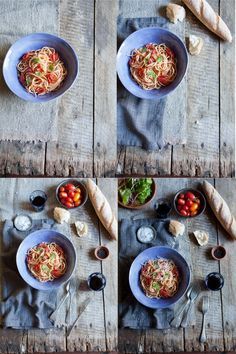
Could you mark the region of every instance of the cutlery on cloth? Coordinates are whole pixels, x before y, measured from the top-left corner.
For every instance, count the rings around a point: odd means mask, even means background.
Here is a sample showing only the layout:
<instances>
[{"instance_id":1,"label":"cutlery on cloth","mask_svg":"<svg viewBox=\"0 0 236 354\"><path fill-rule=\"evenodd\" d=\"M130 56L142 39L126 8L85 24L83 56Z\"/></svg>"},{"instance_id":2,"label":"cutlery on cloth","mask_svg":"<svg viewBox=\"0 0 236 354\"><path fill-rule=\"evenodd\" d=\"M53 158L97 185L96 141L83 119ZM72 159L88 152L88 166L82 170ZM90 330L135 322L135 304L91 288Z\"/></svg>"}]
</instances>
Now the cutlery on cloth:
<instances>
[{"instance_id":1,"label":"cutlery on cloth","mask_svg":"<svg viewBox=\"0 0 236 354\"><path fill-rule=\"evenodd\" d=\"M208 311L209 307L209 297L207 296L203 296L202 301L202 312L203 316L202 323L202 327L200 337L199 339L200 343L205 343L207 341L205 329L205 316Z\"/></svg>"},{"instance_id":2,"label":"cutlery on cloth","mask_svg":"<svg viewBox=\"0 0 236 354\"><path fill-rule=\"evenodd\" d=\"M66 293L62 299L61 300L58 306L57 307L52 313L49 317L50 320L54 322L56 318L56 316L59 310L66 300L70 294L70 282L68 282L65 289L66 289Z\"/></svg>"},{"instance_id":3,"label":"cutlery on cloth","mask_svg":"<svg viewBox=\"0 0 236 354\"><path fill-rule=\"evenodd\" d=\"M197 286L193 286L192 290L189 295L189 299L190 301L189 306L184 313L183 318L181 323L181 327L186 328L188 324L188 319L189 315L191 312L192 307L194 303L194 302L198 296L200 292L200 288L196 285Z\"/></svg>"},{"instance_id":4,"label":"cutlery on cloth","mask_svg":"<svg viewBox=\"0 0 236 354\"><path fill-rule=\"evenodd\" d=\"M67 336L68 337L70 336L71 332L75 326L77 322L81 315L87 307L91 300L91 297L87 297L82 303L79 307L78 310L78 314L76 318L72 324L68 327Z\"/></svg>"},{"instance_id":5,"label":"cutlery on cloth","mask_svg":"<svg viewBox=\"0 0 236 354\"><path fill-rule=\"evenodd\" d=\"M185 309L186 309L190 302L190 295L192 290L192 286L190 286L188 290L186 295L187 297L187 302L183 304L182 305L177 312L173 319L170 323L171 326L176 328L180 326L181 321L182 317L181 317Z\"/></svg>"}]
</instances>

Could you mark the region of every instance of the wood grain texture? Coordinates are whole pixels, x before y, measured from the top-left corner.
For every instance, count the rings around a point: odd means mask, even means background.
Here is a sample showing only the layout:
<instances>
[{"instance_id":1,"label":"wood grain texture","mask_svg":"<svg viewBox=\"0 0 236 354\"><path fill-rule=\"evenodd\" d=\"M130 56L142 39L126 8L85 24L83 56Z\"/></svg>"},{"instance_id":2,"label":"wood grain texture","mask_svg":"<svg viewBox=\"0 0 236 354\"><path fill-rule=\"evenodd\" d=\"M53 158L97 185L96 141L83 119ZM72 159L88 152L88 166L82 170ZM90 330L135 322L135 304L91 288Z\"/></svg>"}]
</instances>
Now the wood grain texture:
<instances>
[{"instance_id":1,"label":"wood grain texture","mask_svg":"<svg viewBox=\"0 0 236 354\"><path fill-rule=\"evenodd\" d=\"M116 62L114 59L116 56L116 20L118 12L118 5L117 0L95 0L95 42L94 57L95 65L94 88L94 172L95 176L114 176L115 172L117 152L116 145Z\"/></svg>"},{"instance_id":2,"label":"wood grain texture","mask_svg":"<svg viewBox=\"0 0 236 354\"><path fill-rule=\"evenodd\" d=\"M91 301L79 319L77 326L72 331L69 337L66 338L66 328L56 328L48 330L32 329L27 331L7 329L0 329L0 353L38 353L74 351L98 351L115 350L117 343L117 300L116 302L117 290L116 277L117 271L117 242L109 241L106 232L100 223L89 200L84 207L71 212L71 226L69 235L77 251L78 257L77 267L74 274L80 280L78 293L73 296L70 315L72 320L76 318L77 309L88 295L91 297ZM0 183L0 221L11 218L21 212L26 212L34 219L46 217L52 217L55 204L55 192L56 186L63 180L59 179L44 178L42 179L34 178L30 179L20 178L15 179L11 178L7 179L1 178ZM32 190L41 189L47 192L48 198L45 210L39 214L35 214L28 201L28 196ZM107 279L107 289L102 292L94 292L88 290L87 283L87 279L90 274L96 271L103 272ZM99 180L101 191L103 189L115 212L117 207L116 196L116 180L112 179L105 180ZM107 243L111 253L110 259L106 260L104 266L93 255L94 249L102 243ZM87 236L83 238L78 238L73 224L76 220L85 221L88 225L89 232Z\"/></svg>"},{"instance_id":3,"label":"wood grain texture","mask_svg":"<svg viewBox=\"0 0 236 354\"><path fill-rule=\"evenodd\" d=\"M108 281L105 289L104 290L104 311L105 317L106 339L106 351L117 350L118 334L118 330L117 326L118 320L117 306L118 302L118 286L117 281L118 267L117 258L118 246L118 242L114 240L112 241L104 227L100 223L100 243L107 246L109 248L110 254L108 259L102 262L102 271ZM117 180L110 178L99 178L97 182L98 187L102 190L107 199L110 204L113 211L116 216L117 214Z\"/></svg>"},{"instance_id":4,"label":"wood grain texture","mask_svg":"<svg viewBox=\"0 0 236 354\"><path fill-rule=\"evenodd\" d=\"M219 224L218 229L218 233L219 243L225 247L227 252L226 258L220 262L220 271L224 277L225 281L225 285L222 290L223 323L224 331L225 351L236 351L236 324L235 326L236 311L235 304L236 300L235 287L236 271L235 256L236 243L230 240L223 228ZM236 184L236 179L217 179L215 182L215 186L218 191L227 202L231 210L233 215L236 216L235 196Z\"/></svg>"},{"instance_id":5,"label":"wood grain texture","mask_svg":"<svg viewBox=\"0 0 236 354\"><path fill-rule=\"evenodd\" d=\"M187 144L170 146L170 163L166 164L166 150L159 152L140 152L139 148L130 147L118 149L118 164L117 175L131 175L133 170L138 175L164 175L200 177L234 176L235 172L234 160L235 156L234 137L234 121L235 109L232 103L234 99L234 94L228 95L229 87L234 87L234 78L235 66L233 53L235 44L229 45L221 41L206 28L187 9L187 18L183 23L186 39L191 33L204 38L204 48L198 57L190 56L187 77L188 86L187 95ZM148 17L158 13L167 4L164 0L149 2L149 6L144 6L142 1L127 0L120 2L119 14L125 17ZM211 0L210 3L216 11L220 12L234 34L234 11L235 3L216 0ZM172 124L173 133L176 124ZM228 65L222 65L226 61ZM146 168L148 160L148 169ZM231 70L227 70L230 66Z\"/></svg>"},{"instance_id":6,"label":"wood grain texture","mask_svg":"<svg viewBox=\"0 0 236 354\"><path fill-rule=\"evenodd\" d=\"M224 42L220 42L220 176L225 177L235 177L235 134L231 134L235 131L235 41L234 39L230 46ZM235 38L235 1L231 0L227 1L227 7L224 1L220 0L220 14L229 27L231 31L233 38ZM227 124L224 123L227 118Z\"/></svg>"},{"instance_id":7,"label":"wood grain texture","mask_svg":"<svg viewBox=\"0 0 236 354\"><path fill-rule=\"evenodd\" d=\"M236 243L231 241L226 237L225 233L219 225L211 210L208 206L204 215L191 219L181 219L172 211L170 218L176 219L184 223L186 228L185 234L179 238L180 246L179 251L186 259L190 266L192 273L192 280L202 282L207 274L213 271L220 271L225 279L225 285L221 291L217 292L209 292L202 287L202 292L196 301L190 317L189 327L183 329L173 329L164 331L154 330L138 331L127 329L119 329L119 347L120 351L136 353L141 352L168 352L217 351L219 352L235 350L235 343L236 337L235 326L236 312L234 307L235 299L234 289L236 279L234 275L235 271L234 258ZM203 179L178 179L156 178L157 190L157 198L165 197L172 198L177 191L182 188L200 188ZM236 213L234 198L231 196L235 194L236 181L231 179L208 179L210 183L215 184L217 189L228 202L234 214ZM206 317L206 322L207 344L203 345L199 343L199 339L202 321L201 306L202 295L205 293L210 297L210 307ZM129 218L136 215L140 218L154 217L155 213L153 208L155 201L144 210L130 210L119 208L119 219L124 218ZM227 250L227 259L221 261L220 263L212 259L210 255L211 248L218 244L223 244ZM197 229L204 230L209 233L209 242L207 246L203 247L198 246L192 234Z\"/></svg>"},{"instance_id":8,"label":"wood grain texture","mask_svg":"<svg viewBox=\"0 0 236 354\"><path fill-rule=\"evenodd\" d=\"M89 0L85 2L82 0L60 0L59 31L59 35L69 42L73 47L79 59L79 75L74 85L59 101L58 132L58 138L57 142L49 142L47 146L46 157L46 174L56 176L82 176L93 175L92 169L93 151L93 70L94 66L93 61L94 33L94 0Z\"/></svg>"}]
</instances>

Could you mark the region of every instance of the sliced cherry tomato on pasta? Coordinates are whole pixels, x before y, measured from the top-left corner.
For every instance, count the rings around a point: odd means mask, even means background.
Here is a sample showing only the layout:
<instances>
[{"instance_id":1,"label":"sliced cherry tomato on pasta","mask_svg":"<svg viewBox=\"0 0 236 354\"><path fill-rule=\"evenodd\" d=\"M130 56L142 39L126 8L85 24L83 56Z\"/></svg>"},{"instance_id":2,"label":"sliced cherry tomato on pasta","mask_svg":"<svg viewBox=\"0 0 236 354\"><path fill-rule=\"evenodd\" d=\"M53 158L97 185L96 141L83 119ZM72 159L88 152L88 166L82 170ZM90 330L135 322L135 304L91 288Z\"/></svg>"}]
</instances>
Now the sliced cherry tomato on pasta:
<instances>
[{"instance_id":1,"label":"sliced cherry tomato on pasta","mask_svg":"<svg viewBox=\"0 0 236 354\"><path fill-rule=\"evenodd\" d=\"M164 85L165 85L169 84L169 80L168 77L160 75L159 77L158 75L158 81Z\"/></svg>"},{"instance_id":2,"label":"sliced cherry tomato on pasta","mask_svg":"<svg viewBox=\"0 0 236 354\"><path fill-rule=\"evenodd\" d=\"M57 77L54 73L50 73L46 75L46 77L49 83L55 83L57 81Z\"/></svg>"},{"instance_id":3,"label":"sliced cherry tomato on pasta","mask_svg":"<svg viewBox=\"0 0 236 354\"><path fill-rule=\"evenodd\" d=\"M170 48L166 48L166 54L169 56L174 57L175 56L173 52Z\"/></svg>"},{"instance_id":4,"label":"sliced cherry tomato on pasta","mask_svg":"<svg viewBox=\"0 0 236 354\"><path fill-rule=\"evenodd\" d=\"M159 295L163 298L168 298L169 296L168 290L167 292L165 289L160 289Z\"/></svg>"},{"instance_id":5,"label":"sliced cherry tomato on pasta","mask_svg":"<svg viewBox=\"0 0 236 354\"><path fill-rule=\"evenodd\" d=\"M50 60L54 62L58 60L59 58L58 52L57 54L56 52L50 55Z\"/></svg>"},{"instance_id":6,"label":"sliced cherry tomato on pasta","mask_svg":"<svg viewBox=\"0 0 236 354\"><path fill-rule=\"evenodd\" d=\"M41 94L46 92L45 88L41 87L37 87L36 86L35 91L37 94Z\"/></svg>"},{"instance_id":7,"label":"sliced cherry tomato on pasta","mask_svg":"<svg viewBox=\"0 0 236 354\"><path fill-rule=\"evenodd\" d=\"M52 273L52 275L56 278L61 276L61 272L58 270L53 270Z\"/></svg>"}]
</instances>

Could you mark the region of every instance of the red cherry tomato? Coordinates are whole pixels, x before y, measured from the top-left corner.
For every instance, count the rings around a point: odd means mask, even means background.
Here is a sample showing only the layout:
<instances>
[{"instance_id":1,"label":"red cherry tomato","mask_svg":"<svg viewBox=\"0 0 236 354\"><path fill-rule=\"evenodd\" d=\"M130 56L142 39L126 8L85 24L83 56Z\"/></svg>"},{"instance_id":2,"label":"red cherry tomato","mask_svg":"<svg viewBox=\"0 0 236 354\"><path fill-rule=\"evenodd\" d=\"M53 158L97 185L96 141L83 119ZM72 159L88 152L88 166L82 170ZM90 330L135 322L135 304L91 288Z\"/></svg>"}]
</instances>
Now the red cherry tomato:
<instances>
[{"instance_id":1,"label":"red cherry tomato","mask_svg":"<svg viewBox=\"0 0 236 354\"><path fill-rule=\"evenodd\" d=\"M76 188L73 184L69 183L64 186L67 191L71 191L70 190L74 191Z\"/></svg>"},{"instance_id":2,"label":"red cherry tomato","mask_svg":"<svg viewBox=\"0 0 236 354\"><path fill-rule=\"evenodd\" d=\"M198 211L196 210L197 211L192 211L190 214L192 218L194 216L197 215Z\"/></svg>"},{"instance_id":3,"label":"red cherry tomato","mask_svg":"<svg viewBox=\"0 0 236 354\"><path fill-rule=\"evenodd\" d=\"M194 200L196 198L194 194L192 192L188 192L185 194L186 198L187 199Z\"/></svg>"},{"instance_id":4,"label":"red cherry tomato","mask_svg":"<svg viewBox=\"0 0 236 354\"><path fill-rule=\"evenodd\" d=\"M184 216L188 216L188 212L182 209L180 212L180 214Z\"/></svg>"},{"instance_id":5,"label":"red cherry tomato","mask_svg":"<svg viewBox=\"0 0 236 354\"><path fill-rule=\"evenodd\" d=\"M184 193L180 193L178 197L178 198L182 199L186 198L185 197Z\"/></svg>"},{"instance_id":6,"label":"red cherry tomato","mask_svg":"<svg viewBox=\"0 0 236 354\"><path fill-rule=\"evenodd\" d=\"M64 192L65 190L65 189L62 185L59 189L59 192Z\"/></svg>"},{"instance_id":7,"label":"red cherry tomato","mask_svg":"<svg viewBox=\"0 0 236 354\"><path fill-rule=\"evenodd\" d=\"M191 207L193 205L193 201L189 199L186 201L186 205L189 207Z\"/></svg>"},{"instance_id":8,"label":"red cherry tomato","mask_svg":"<svg viewBox=\"0 0 236 354\"><path fill-rule=\"evenodd\" d=\"M181 211L182 209L182 205L178 205L177 208L178 211Z\"/></svg>"},{"instance_id":9,"label":"red cherry tomato","mask_svg":"<svg viewBox=\"0 0 236 354\"><path fill-rule=\"evenodd\" d=\"M61 200L60 198L60 202L64 205L66 204L66 198L62 198Z\"/></svg>"},{"instance_id":10,"label":"red cherry tomato","mask_svg":"<svg viewBox=\"0 0 236 354\"><path fill-rule=\"evenodd\" d=\"M68 197L72 198L73 200L75 193L75 192L71 190L68 192Z\"/></svg>"},{"instance_id":11,"label":"red cherry tomato","mask_svg":"<svg viewBox=\"0 0 236 354\"><path fill-rule=\"evenodd\" d=\"M185 204L185 200L180 198L177 200L177 203L180 205L184 205Z\"/></svg>"},{"instance_id":12,"label":"red cherry tomato","mask_svg":"<svg viewBox=\"0 0 236 354\"><path fill-rule=\"evenodd\" d=\"M189 207L187 205L183 205L182 210L189 211Z\"/></svg>"},{"instance_id":13,"label":"red cherry tomato","mask_svg":"<svg viewBox=\"0 0 236 354\"><path fill-rule=\"evenodd\" d=\"M77 200L79 201L75 201L74 204L75 207L79 206L81 204L81 200Z\"/></svg>"},{"instance_id":14,"label":"red cherry tomato","mask_svg":"<svg viewBox=\"0 0 236 354\"><path fill-rule=\"evenodd\" d=\"M73 204L74 203L72 198L68 197L66 198L66 202Z\"/></svg>"},{"instance_id":15,"label":"red cherry tomato","mask_svg":"<svg viewBox=\"0 0 236 354\"><path fill-rule=\"evenodd\" d=\"M68 196L66 192L60 192L59 194L59 198L62 199L63 198L67 198L67 196Z\"/></svg>"},{"instance_id":16,"label":"red cherry tomato","mask_svg":"<svg viewBox=\"0 0 236 354\"><path fill-rule=\"evenodd\" d=\"M73 208L74 206L75 205L71 203L67 201L66 200L65 206L68 208Z\"/></svg>"}]
</instances>

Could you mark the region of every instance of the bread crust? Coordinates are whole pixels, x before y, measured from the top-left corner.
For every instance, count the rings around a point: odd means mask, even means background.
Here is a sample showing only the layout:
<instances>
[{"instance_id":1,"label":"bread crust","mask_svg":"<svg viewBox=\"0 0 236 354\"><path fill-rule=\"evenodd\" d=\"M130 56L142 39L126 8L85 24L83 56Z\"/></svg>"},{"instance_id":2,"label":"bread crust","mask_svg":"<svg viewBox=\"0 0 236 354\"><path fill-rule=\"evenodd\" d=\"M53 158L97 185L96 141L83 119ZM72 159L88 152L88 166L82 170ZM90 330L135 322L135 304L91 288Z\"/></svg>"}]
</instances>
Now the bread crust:
<instances>
[{"instance_id":1,"label":"bread crust","mask_svg":"<svg viewBox=\"0 0 236 354\"><path fill-rule=\"evenodd\" d=\"M232 239L236 240L236 221L231 212L226 202L216 190L209 182L205 181L203 183L203 189L205 193L207 200L213 211L216 217L223 227L228 233L231 237Z\"/></svg>"},{"instance_id":2,"label":"bread crust","mask_svg":"<svg viewBox=\"0 0 236 354\"><path fill-rule=\"evenodd\" d=\"M217 35L226 41L231 42L232 42L232 36L230 31L228 27L222 19L214 10L209 4L206 0L182 0L184 3L193 13L205 26Z\"/></svg>"}]
</instances>

